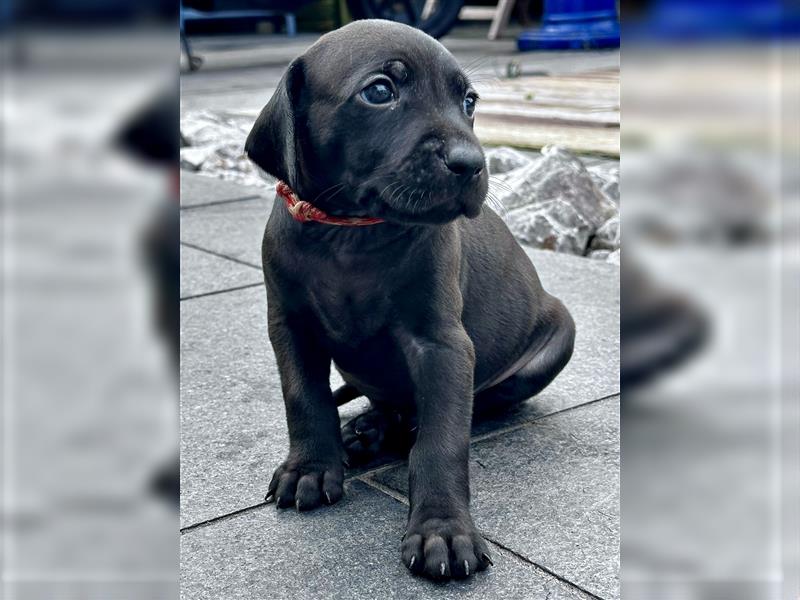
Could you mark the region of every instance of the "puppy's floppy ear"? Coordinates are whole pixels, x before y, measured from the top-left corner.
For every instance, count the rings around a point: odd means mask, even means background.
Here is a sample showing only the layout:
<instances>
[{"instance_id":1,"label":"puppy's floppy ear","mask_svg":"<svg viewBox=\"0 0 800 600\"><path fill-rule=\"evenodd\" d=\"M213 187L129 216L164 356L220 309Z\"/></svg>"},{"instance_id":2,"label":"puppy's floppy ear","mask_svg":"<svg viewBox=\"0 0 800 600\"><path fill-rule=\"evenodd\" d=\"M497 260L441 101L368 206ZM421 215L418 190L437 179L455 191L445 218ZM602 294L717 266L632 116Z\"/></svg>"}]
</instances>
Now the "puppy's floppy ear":
<instances>
[{"instance_id":1,"label":"puppy's floppy ear","mask_svg":"<svg viewBox=\"0 0 800 600\"><path fill-rule=\"evenodd\" d=\"M276 91L257 119L245 143L245 152L252 161L268 173L292 186L296 185L295 179L299 148L296 136L296 113L300 95L304 82L304 69L302 58L297 58L289 66L279 83Z\"/></svg>"}]
</instances>

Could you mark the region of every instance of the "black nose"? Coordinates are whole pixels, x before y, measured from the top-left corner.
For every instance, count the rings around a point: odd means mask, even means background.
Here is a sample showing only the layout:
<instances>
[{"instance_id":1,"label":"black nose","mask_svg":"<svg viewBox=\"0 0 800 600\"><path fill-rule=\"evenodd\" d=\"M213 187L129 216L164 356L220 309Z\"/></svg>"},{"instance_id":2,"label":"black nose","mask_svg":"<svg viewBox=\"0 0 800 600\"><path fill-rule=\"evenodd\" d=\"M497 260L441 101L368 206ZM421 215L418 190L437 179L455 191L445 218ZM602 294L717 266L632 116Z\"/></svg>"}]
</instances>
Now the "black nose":
<instances>
[{"instance_id":1,"label":"black nose","mask_svg":"<svg viewBox=\"0 0 800 600\"><path fill-rule=\"evenodd\" d=\"M484 169L484 156L479 148L471 145L462 144L458 144L447 150L444 157L444 161L450 171L459 176L469 177L478 175Z\"/></svg>"}]
</instances>

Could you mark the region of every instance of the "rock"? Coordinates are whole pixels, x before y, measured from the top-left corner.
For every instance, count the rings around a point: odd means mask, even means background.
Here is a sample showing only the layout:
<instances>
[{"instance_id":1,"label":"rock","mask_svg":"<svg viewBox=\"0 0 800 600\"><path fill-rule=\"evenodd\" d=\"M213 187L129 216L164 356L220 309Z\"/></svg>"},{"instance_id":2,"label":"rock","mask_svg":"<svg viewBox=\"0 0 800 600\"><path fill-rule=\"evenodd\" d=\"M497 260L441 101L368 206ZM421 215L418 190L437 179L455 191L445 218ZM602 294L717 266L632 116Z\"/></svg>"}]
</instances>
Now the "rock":
<instances>
[{"instance_id":1,"label":"rock","mask_svg":"<svg viewBox=\"0 0 800 600\"><path fill-rule=\"evenodd\" d=\"M491 186L491 193L505 208L504 218L511 230L520 241L538 247L581 255L585 255L590 238L594 244L591 249L613 251L619 247L619 219L617 205L599 189L594 179L577 157L561 148L551 146L543 148L541 160L532 160L504 174L501 181Z\"/></svg>"},{"instance_id":2,"label":"rock","mask_svg":"<svg viewBox=\"0 0 800 600\"><path fill-rule=\"evenodd\" d=\"M620 201L619 186L619 169L618 164L615 160L614 162L604 163L588 167L587 170L598 188L605 196L611 200L618 206Z\"/></svg>"},{"instance_id":3,"label":"rock","mask_svg":"<svg viewBox=\"0 0 800 600\"><path fill-rule=\"evenodd\" d=\"M566 201L561 198L524 206L508 212L505 218L510 230L520 241L536 247L579 255L584 255L592 229L583 217Z\"/></svg>"},{"instance_id":4,"label":"rock","mask_svg":"<svg viewBox=\"0 0 800 600\"><path fill-rule=\"evenodd\" d=\"M522 206L546 202L558 199L568 203L590 226L593 231L617 213L617 206L599 190L591 176L578 158L562 148L549 146L542 149L542 159L534 161L507 173L503 180L503 184L495 193L507 210L511 211Z\"/></svg>"},{"instance_id":5,"label":"rock","mask_svg":"<svg viewBox=\"0 0 800 600\"><path fill-rule=\"evenodd\" d=\"M617 249L607 256L606 261L613 264L620 265L620 249Z\"/></svg>"},{"instance_id":6,"label":"rock","mask_svg":"<svg viewBox=\"0 0 800 600\"><path fill-rule=\"evenodd\" d=\"M612 251L620 248L620 217L617 215L608 220L601 226L597 230L592 238L589 246L591 250L605 250Z\"/></svg>"},{"instance_id":7,"label":"rock","mask_svg":"<svg viewBox=\"0 0 800 600\"><path fill-rule=\"evenodd\" d=\"M490 149L486 152L486 163L490 175L497 175L506 173L531 163L531 158L509 147L498 147Z\"/></svg>"},{"instance_id":8,"label":"rock","mask_svg":"<svg viewBox=\"0 0 800 600\"><path fill-rule=\"evenodd\" d=\"M253 163L245 156L243 146L255 116L243 113L200 111L187 113L181 121L181 136L195 152L191 152L186 148L181 149L181 168L201 172L218 178L243 184L260 186L264 184L264 180Z\"/></svg>"},{"instance_id":9,"label":"rock","mask_svg":"<svg viewBox=\"0 0 800 600\"><path fill-rule=\"evenodd\" d=\"M215 148L209 145L197 147L185 147L180 149L180 168L192 171L198 171L207 160L214 155Z\"/></svg>"},{"instance_id":10,"label":"rock","mask_svg":"<svg viewBox=\"0 0 800 600\"><path fill-rule=\"evenodd\" d=\"M604 250L593 250L589 252L588 257L592 259L599 260L606 260L612 251L603 249Z\"/></svg>"}]
</instances>

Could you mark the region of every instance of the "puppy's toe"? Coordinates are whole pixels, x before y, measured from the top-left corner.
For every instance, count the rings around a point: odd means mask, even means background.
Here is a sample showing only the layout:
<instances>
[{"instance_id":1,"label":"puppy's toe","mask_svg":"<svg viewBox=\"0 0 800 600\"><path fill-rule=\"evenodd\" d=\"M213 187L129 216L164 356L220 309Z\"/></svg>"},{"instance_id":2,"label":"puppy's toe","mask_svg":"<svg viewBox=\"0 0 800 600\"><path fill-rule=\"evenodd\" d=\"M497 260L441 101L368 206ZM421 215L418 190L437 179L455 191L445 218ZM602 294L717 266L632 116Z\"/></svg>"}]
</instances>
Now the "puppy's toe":
<instances>
[{"instance_id":1,"label":"puppy's toe","mask_svg":"<svg viewBox=\"0 0 800 600\"><path fill-rule=\"evenodd\" d=\"M452 551L451 570L453 577L460 578L468 577L478 571L486 568L485 561L481 561L476 554L477 549L476 545L471 537L466 535L456 535L452 541Z\"/></svg>"},{"instance_id":2,"label":"puppy's toe","mask_svg":"<svg viewBox=\"0 0 800 600\"><path fill-rule=\"evenodd\" d=\"M425 564L424 571L425 575L433 579L449 579L451 573L448 546L444 538L438 535L434 535L427 538L424 545Z\"/></svg>"},{"instance_id":3,"label":"puppy's toe","mask_svg":"<svg viewBox=\"0 0 800 600\"><path fill-rule=\"evenodd\" d=\"M323 486L322 490L325 501L328 504L332 504L339 501L343 495L343 477L340 471L328 470L323 475Z\"/></svg>"},{"instance_id":4,"label":"puppy's toe","mask_svg":"<svg viewBox=\"0 0 800 600\"><path fill-rule=\"evenodd\" d=\"M421 572L424 566L423 537L417 533L413 535L407 535L403 541L401 549L401 559L408 569L417 575Z\"/></svg>"},{"instance_id":5,"label":"puppy's toe","mask_svg":"<svg viewBox=\"0 0 800 600\"><path fill-rule=\"evenodd\" d=\"M295 496L295 505L298 511L309 510L322 504L322 496L321 483L322 473L314 472L302 476L298 481Z\"/></svg>"},{"instance_id":6,"label":"puppy's toe","mask_svg":"<svg viewBox=\"0 0 800 600\"><path fill-rule=\"evenodd\" d=\"M294 507L299 511L310 510L324 504L332 504L340 500L343 494L343 471L340 464L327 466L297 464L292 466L288 460L275 471L266 496L267 501L274 501L279 509Z\"/></svg>"},{"instance_id":7,"label":"puppy's toe","mask_svg":"<svg viewBox=\"0 0 800 600\"><path fill-rule=\"evenodd\" d=\"M295 493L300 474L296 471L284 471L279 477L275 493L277 506L279 508L286 508L294 505Z\"/></svg>"}]
</instances>

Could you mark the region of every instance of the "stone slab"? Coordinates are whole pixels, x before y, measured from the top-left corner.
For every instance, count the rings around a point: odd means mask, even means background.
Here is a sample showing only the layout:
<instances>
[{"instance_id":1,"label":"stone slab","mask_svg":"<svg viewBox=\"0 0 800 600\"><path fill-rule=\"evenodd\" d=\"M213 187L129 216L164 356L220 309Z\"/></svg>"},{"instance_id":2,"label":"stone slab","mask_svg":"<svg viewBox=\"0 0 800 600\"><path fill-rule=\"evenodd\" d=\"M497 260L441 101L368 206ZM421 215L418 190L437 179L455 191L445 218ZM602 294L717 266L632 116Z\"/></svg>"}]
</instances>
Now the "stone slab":
<instances>
[{"instance_id":1,"label":"stone slab","mask_svg":"<svg viewBox=\"0 0 800 600\"><path fill-rule=\"evenodd\" d=\"M619 495L620 450L619 396L547 417L513 431L472 444L470 467L473 517L487 537L604 599L619 598L619 550L620 528ZM408 471L404 464L373 476L380 483L407 494Z\"/></svg>"},{"instance_id":2,"label":"stone slab","mask_svg":"<svg viewBox=\"0 0 800 600\"><path fill-rule=\"evenodd\" d=\"M181 302L181 527L230 513L262 502L273 471L285 457L289 447L284 408L276 362L268 337L265 289L260 286ZM365 405L361 402L341 409L346 418ZM342 384L338 374L332 374L331 386Z\"/></svg>"},{"instance_id":3,"label":"stone slab","mask_svg":"<svg viewBox=\"0 0 800 600\"><path fill-rule=\"evenodd\" d=\"M277 367L267 338L266 295L264 288L258 287L181 302L181 527L262 502L272 470L281 460L288 443Z\"/></svg>"},{"instance_id":4,"label":"stone slab","mask_svg":"<svg viewBox=\"0 0 800 600\"><path fill-rule=\"evenodd\" d=\"M224 202L244 198L259 196L271 196L271 191L264 187L247 186L204 175L180 170L180 207L195 207L210 203Z\"/></svg>"},{"instance_id":5,"label":"stone slab","mask_svg":"<svg viewBox=\"0 0 800 600\"><path fill-rule=\"evenodd\" d=\"M348 482L345 487L345 499L337 505L308 513L275 510L274 506L268 506L183 533L181 543L181 599L201 600L270 598L276 600L292 600L300 598L353 599L404 599L491 598L584 599L589 597L507 552L493 547L494 567L466 581L437 584L412 576L400 562L399 546L406 519L406 506L360 482Z\"/></svg>"},{"instance_id":6,"label":"stone slab","mask_svg":"<svg viewBox=\"0 0 800 600\"><path fill-rule=\"evenodd\" d=\"M201 207L182 211L181 220L181 241L239 260L257 268L261 267L261 248L263 233L272 205L272 198L260 197L253 199Z\"/></svg>"},{"instance_id":7,"label":"stone slab","mask_svg":"<svg viewBox=\"0 0 800 600\"><path fill-rule=\"evenodd\" d=\"M247 285L263 283L263 275L259 269L247 266L189 247L181 245L180 252L181 265L180 270L180 295L182 299L203 294L214 293Z\"/></svg>"}]
</instances>

